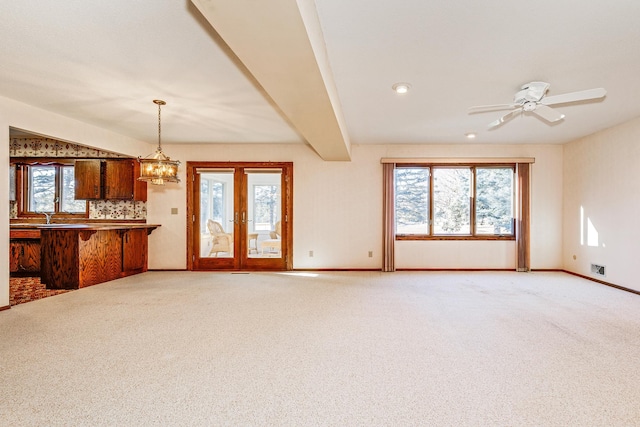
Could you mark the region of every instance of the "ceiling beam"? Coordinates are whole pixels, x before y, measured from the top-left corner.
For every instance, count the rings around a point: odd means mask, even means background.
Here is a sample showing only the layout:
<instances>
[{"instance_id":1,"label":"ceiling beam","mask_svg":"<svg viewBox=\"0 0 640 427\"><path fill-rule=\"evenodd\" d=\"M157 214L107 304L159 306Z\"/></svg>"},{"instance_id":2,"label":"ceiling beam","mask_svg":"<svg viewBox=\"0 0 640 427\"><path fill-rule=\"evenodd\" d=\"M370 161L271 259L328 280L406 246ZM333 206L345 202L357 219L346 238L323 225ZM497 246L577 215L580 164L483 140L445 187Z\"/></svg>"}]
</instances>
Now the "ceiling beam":
<instances>
[{"instance_id":1,"label":"ceiling beam","mask_svg":"<svg viewBox=\"0 0 640 427\"><path fill-rule=\"evenodd\" d=\"M337 94L328 62L321 30L314 2L310 0L271 0L267 1L243 0L190 0L198 9L280 109L294 127L323 160L350 161L350 146Z\"/></svg>"}]
</instances>

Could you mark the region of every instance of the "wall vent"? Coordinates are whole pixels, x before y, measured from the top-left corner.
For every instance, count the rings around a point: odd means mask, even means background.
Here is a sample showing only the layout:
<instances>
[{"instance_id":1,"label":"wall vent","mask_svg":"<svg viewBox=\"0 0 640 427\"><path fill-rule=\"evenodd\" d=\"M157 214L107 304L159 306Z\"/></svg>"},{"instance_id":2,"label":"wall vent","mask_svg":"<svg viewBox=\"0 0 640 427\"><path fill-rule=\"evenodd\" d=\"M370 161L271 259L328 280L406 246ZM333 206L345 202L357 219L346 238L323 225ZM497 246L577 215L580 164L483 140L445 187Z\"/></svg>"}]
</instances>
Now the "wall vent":
<instances>
[{"instance_id":1,"label":"wall vent","mask_svg":"<svg viewBox=\"0 0 640 427\"><path fill-rule=\"evenodd\" d=\"M593 264L591 264L591 273L592 273L599 276L606 276L605 271L606 267L601 265Z\"/></svg>"}]
</instances>

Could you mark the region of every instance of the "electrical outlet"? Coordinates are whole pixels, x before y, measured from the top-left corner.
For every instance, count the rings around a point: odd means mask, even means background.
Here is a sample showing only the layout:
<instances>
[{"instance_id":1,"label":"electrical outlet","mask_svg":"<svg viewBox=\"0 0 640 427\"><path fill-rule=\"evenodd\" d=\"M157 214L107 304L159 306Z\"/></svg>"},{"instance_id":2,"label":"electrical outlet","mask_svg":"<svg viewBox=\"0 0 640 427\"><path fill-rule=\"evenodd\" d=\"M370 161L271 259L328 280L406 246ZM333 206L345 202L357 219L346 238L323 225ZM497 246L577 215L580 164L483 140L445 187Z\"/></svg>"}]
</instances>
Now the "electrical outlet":
<instances>
[{"instance_id":1,"label":"electrical outlet","mask_svg":"<svg viewBox=\"0 0 640 427\"><path fill-rule=\"evenodd\" d=\"M372 258L373 256L373 251L369 251L368 253L368 257Z\"/></svg>"},{"instance_id":2,"label":"electrical outlet","mask_svg":"<svg viewBox=\"0 0 640 427\"><path fill-rule=\"evenodd\" d=\"M313 257L314 256L314 252L315 251L311 250L309 252L309 257Z\"/></svg>"}]
</instances>

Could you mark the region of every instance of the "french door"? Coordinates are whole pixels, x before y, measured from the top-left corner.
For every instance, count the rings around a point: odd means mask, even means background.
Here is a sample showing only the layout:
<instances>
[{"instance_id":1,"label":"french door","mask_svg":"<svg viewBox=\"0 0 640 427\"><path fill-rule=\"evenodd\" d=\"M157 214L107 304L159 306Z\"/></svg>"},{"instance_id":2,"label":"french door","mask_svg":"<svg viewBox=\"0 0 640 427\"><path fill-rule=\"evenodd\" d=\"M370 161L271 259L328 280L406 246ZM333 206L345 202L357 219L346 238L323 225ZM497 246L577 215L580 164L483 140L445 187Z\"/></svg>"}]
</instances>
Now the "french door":
<instances>
[{"instance_id":1,"label":"french door","mask_svg":"<svg viewBox=\"0 0 640 427\"><path fill-rule=\"evenodd\" d=\"M214 162L187 162L188 192L188 266L190 270L290 270L292 266L291 252L292 240L292 163Z\"/></svg>"}]
</instances>

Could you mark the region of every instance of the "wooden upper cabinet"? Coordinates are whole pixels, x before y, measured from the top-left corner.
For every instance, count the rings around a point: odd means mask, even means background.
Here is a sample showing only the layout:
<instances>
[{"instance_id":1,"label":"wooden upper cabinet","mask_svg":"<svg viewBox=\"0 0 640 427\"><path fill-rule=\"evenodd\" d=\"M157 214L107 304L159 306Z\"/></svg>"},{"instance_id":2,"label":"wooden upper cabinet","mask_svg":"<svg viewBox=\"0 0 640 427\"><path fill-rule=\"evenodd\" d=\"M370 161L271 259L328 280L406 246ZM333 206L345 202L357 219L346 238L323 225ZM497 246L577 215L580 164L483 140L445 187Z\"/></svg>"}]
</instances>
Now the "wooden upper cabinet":
<instances>
[{"instance_id":1,"label":"wooden upper cabinet","mask_svg":"<svg viewBox=\"0 0 640 427\"><path fill-rule=\"evenodd\" d=\"M138 178L140 175L140 162L136 160L133 160L133 164L134 166L133 170L134 188L134 201L140 201L147 202L147 182L143 181L139 181Z\"/></svg>"},{"instance_id":2,"label":"wooden upper cabinet","mask_svg":"<svg viewBox=\"0 0 640 427\"><path fill-rule=\"evenodd\" d=\"M74 168L74 182L75 199L85 200L86 199L102 199L102 182L101 161L96 159L92 159L90 160L76 160Z\"/></svg>"},{"instance_id":3,"label":"wooden upper cabinet","mask_svg":"<svg viewBox=\"0 0 640 427\"><path fill-rule=\"evenodd\" d=\"M127 160L123 161L119 160L106 160L104 163L104 199L114 199L133 200L134 179L133 160Z\"/></svg>"},{"instance_id":4,"label":"wooden upper cabinet","mask_svg":"<svg viewBox=\"0 0 640 427\"><path fill-rule=\"evenodd\" d=\"M112 199L143 201L147 201L146 188L146 182L137 181L139 174L139 163L133 159L117 160L106 160L93 159L89 160L75 160L75 199Z\"/></svg>"}]
</instances>

